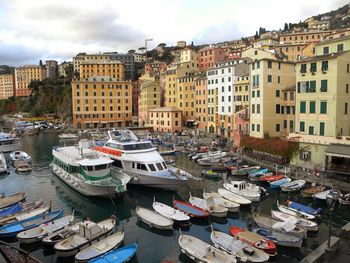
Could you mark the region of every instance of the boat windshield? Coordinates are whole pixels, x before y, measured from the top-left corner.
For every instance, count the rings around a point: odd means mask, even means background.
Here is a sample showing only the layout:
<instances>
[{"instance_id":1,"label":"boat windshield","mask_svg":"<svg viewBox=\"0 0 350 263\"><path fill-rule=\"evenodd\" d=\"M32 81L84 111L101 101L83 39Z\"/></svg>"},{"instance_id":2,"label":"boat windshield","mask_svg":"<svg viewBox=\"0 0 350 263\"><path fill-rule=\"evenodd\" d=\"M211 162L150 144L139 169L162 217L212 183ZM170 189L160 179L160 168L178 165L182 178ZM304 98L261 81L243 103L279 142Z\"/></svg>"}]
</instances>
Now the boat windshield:
<instances>
[{"instance_id":1,"label":"boat windshield","mask_svg":"<svg viewBox=\"0 0 350 263\"><path fill-rule=\"evenodd\" d=\"M127 144L123 144L107 143L106 146L107 147L119 150L126 150L130 151L137 150L151 149L155 147L149 142L145 142L145 143Z\"/></svg>"}]
</instances>

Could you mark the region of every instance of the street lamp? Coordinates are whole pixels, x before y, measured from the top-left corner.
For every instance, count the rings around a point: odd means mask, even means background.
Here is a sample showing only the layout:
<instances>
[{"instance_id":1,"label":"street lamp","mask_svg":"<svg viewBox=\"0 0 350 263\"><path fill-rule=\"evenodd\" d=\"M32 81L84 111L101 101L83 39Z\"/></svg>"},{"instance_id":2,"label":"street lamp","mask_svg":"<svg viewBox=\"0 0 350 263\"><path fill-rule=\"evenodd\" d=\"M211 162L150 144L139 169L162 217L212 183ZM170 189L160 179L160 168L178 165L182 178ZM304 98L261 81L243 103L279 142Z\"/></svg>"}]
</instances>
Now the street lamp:
<instances>
[{"instance_id":1,"label":"street lamp","mask_svg":"<svg viewBox=\"0 0 350 263\"><path fill-rule=\"evenodd\" d=\"M153 39L145 39L145 44L146 52L145 53L146 57L145 58L147 64L147 43L151 41L153 41Z\"/></svg>"}]
</instances>

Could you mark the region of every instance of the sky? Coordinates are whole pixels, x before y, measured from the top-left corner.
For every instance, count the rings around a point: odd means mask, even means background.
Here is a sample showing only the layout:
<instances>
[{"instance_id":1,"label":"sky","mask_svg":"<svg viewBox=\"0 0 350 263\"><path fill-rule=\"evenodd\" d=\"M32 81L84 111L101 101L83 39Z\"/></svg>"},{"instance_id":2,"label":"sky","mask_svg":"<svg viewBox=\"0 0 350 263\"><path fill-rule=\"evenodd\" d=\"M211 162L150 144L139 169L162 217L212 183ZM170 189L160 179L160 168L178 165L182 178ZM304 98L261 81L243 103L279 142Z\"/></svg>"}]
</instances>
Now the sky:
<instances>
[{"instance_id":1,"label":"sky","mask_svg":"<svg viewBox=\"0 0 350 263\"><path fill-rule=\"evenodd\" d=\"M236 39L246 36L254 35L258 28L275 29L283 28L285 22L297 22L302 21L311 16L330 11L347 4L350 0L197 0L61 0L0 0L0 63L15 66L27 64L37 64L39 60L54 59L59 61L70 60L79 52L94 53L110 51L126 52L131 49L137 50L145 45L144 41L147 37L154 40L148 44L151 49L161 43L165 43L169 46L175 45L176 41L183 40L195 44L212 43Z\"/></svg>"}]
</instances>

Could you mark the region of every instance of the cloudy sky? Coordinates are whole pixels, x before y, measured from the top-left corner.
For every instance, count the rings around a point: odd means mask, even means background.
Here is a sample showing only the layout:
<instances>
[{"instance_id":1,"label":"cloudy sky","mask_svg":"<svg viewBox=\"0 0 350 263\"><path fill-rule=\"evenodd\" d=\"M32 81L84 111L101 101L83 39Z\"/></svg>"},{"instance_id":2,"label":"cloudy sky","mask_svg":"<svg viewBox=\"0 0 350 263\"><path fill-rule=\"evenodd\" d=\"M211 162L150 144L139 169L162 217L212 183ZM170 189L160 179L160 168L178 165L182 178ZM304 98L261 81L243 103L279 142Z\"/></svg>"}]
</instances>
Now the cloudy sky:
<instances>
[{"instance_id":1,"label":"cloudy sky","mask_svg":"<svg viewBox=\"0 0 350 263\"><path fill-rule=\"evenodd\" d=\"M144 46L144 38L154 38L151 47L163 42L171 46L178 40L194 41L195 44L216 42L235 39L244 36L253 35L260 26L269 29L278 29L283 27L285 22L297 22L311 16L344 6L349 0L296 0L290 1L278 0L143 0L28 0L0 0L0 64L18 65L32 63L38 63L39 59L55 59L59 61L70 60L72 56L80 52L96 52L115 51L124 52Z\"/></svg>"}]
</instances>

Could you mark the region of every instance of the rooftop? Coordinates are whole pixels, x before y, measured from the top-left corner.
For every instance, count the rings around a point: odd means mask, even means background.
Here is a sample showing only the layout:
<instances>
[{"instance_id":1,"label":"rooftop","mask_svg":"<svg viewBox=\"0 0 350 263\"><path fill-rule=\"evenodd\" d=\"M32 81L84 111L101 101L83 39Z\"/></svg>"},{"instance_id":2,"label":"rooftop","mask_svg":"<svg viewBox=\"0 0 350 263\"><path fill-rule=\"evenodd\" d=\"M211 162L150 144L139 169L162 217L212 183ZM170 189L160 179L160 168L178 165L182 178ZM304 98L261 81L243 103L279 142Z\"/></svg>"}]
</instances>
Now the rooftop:
<instances>
[{"instance_id":1,"label":"rooftop","mask_svg":"<svg viewBox=\"0 0 350 263\"><path fill-rule=\"evenodd\" d=\"M333 53L328 54L315 56L307 58L302 59L296 62L298 63L314 61L328 59L332 59L337 58L337 57L345 54L349 52L350 52L350 51L345 51L341 52Z\"/></svg>"}]
</instances>

